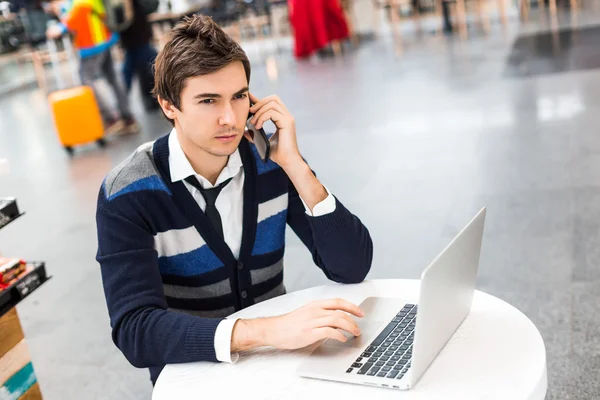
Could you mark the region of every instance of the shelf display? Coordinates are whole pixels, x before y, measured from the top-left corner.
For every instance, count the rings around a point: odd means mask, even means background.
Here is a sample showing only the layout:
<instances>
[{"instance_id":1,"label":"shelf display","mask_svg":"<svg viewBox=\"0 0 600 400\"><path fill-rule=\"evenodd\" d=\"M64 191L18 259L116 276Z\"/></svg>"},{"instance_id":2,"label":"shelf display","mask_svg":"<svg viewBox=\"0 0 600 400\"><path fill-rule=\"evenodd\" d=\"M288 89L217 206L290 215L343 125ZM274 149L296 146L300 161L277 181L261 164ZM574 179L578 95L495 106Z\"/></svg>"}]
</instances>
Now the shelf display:
<instances>
[{"instance_id":1,"label":"shelf display","mask_svg":"<svg viewBox=\"0 0 600 400\"><path fill-rule=\"evenodd\" d=\"M43 262L27 262L19 258L0 256L0 400L42 400L42 395L37 380L17 311L15 306L49 279ZM23 215L19 209L15 198L0 198L0 230Z\"/></svg>"}]
</instances>

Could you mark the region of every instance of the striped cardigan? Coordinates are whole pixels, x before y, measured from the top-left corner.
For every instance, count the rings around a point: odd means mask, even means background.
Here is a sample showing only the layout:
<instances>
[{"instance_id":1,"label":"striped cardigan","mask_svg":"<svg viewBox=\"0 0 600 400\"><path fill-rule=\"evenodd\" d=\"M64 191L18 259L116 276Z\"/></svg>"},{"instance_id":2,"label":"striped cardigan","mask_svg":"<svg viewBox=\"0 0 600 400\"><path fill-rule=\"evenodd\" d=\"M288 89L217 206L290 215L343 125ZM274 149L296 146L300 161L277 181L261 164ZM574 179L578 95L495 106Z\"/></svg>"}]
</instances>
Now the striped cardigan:
<instances>
[{"instance_id":1,"label":"striped cardigan","mask_svg":"<svg viewBox=\"0 0 600 400\"><path fill-rule=\"evenodd\" d=\"M149 367L153 383L165 364L200 361L216 361L214 337L217 326L223 317L256 303L285 293L283 282L283 263L286 224L290 226L311 252L314 260L328 278L336 282L353 283L363 281L370 268L372 257L372 243L367 228L336 199L336 211L320 217L307 217L300 198L284 171L273 162L262 163L254 146L243 139L239 148L245 174L243 201L243 230L240 254L237 260L224 241L212 228L207 218L182 182L170 182L168 136L164 136L153 143L145 144L107 175L99 193L97 210L98 248L97 259L100 264L114 341L133 366Z\"/></svg>"}]
</instances>

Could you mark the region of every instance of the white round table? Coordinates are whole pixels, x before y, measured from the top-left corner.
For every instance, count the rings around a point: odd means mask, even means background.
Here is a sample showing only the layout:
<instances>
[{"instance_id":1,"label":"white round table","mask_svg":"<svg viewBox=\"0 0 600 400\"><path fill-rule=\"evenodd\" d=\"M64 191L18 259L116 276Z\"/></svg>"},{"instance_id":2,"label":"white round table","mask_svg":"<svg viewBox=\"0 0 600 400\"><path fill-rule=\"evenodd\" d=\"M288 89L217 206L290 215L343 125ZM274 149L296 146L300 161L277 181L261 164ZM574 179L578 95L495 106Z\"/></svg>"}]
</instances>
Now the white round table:
<instances>
[{"instance_id":1,"label":"white round table","mask_svg":"<svg viewBox=\"0 0 600 400\"><path fill-rule=\"evenodd\" d=\"M317 399L328 398L348 400L353 399L428 399L544 400L547 388L546 355L543 341L537 329L526 316L509 304L490 295L476 291L471 312L413 389L404 391L317 380L299 377L295 370L317 345L294 351L280 351L270 348L262 348L240 354L240 360L235 364L201 362L166 366L155 384L152 400L181 400L205 398L242 399ZM313 300L341 297L359 305L366 296L399 297L399 309L406 302L417 302L420 285L419 280L374 280L355 285L328 285L292 293L260 303L231 315L245 319L278 315L291 311Z\"/></svg>"}]
</instances>

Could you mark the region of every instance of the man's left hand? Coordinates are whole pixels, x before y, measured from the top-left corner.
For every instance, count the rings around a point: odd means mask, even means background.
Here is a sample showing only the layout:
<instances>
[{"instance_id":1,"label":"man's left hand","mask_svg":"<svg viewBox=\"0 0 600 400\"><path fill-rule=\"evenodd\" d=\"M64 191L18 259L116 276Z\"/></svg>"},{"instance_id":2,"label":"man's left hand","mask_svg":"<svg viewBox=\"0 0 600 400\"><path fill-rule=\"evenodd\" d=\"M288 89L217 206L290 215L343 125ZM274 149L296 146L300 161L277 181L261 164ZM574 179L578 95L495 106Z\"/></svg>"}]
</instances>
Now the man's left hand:
<instances>
[{"instance_id":1,"label":"man's left hand","mask_svg":"<svg viewBox=\"0 0 600 400\"><path fill-rule=\"evenodd\" d=\"M267 120L272 120L278 129L271 139L271 153L270 158L283 169L298 192L301 198L312 212L315 206L327 198L328 194L326 190L313 173L301 156L298 148L296 135L295 122L293 117L278 96L270 96L261 100L250 94L250 99L254 104L249 111L255 114L251 121L257 129L261 129Z\"/></svg>"},{"instance_id":2,"label":"man's left hand","mask_svg":"<svg viewBox=\"0 0 600 400\"><path fill-rule=\"evenodd\" d=\"M249 109L254 115L251 122L257 129L261 129L268 120L272 120L277 128L275 135L271 138L271 154L270 158L284 169L296 163L303 163L303 161L298 148L296 135L295 122L294 118L279 97L275 95L267 97L261 100L250 94L250 98L254 105Z\"/></svg>"}]
</instances>

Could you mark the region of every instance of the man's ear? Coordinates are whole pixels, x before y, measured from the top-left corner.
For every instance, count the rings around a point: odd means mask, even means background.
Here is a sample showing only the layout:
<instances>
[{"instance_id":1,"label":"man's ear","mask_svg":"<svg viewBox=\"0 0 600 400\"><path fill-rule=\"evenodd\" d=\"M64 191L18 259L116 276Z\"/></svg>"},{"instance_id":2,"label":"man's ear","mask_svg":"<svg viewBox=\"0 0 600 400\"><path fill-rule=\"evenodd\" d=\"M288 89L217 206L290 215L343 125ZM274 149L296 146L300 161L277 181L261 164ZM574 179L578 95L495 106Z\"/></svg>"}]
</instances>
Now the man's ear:
<instances>
[{"instance_id":1,"label":"man's ear","mask_svg":"<svg viewBox=\"0 0 600 400\"><path fill-rule=\"evenodd\" d=\"M163 112L167 118L171 120L175 120L176 116L176 110L177 110L175 106L167 100L164 99L159 96L157 96L157 100Z\"/></svg>"}]
</instances>

